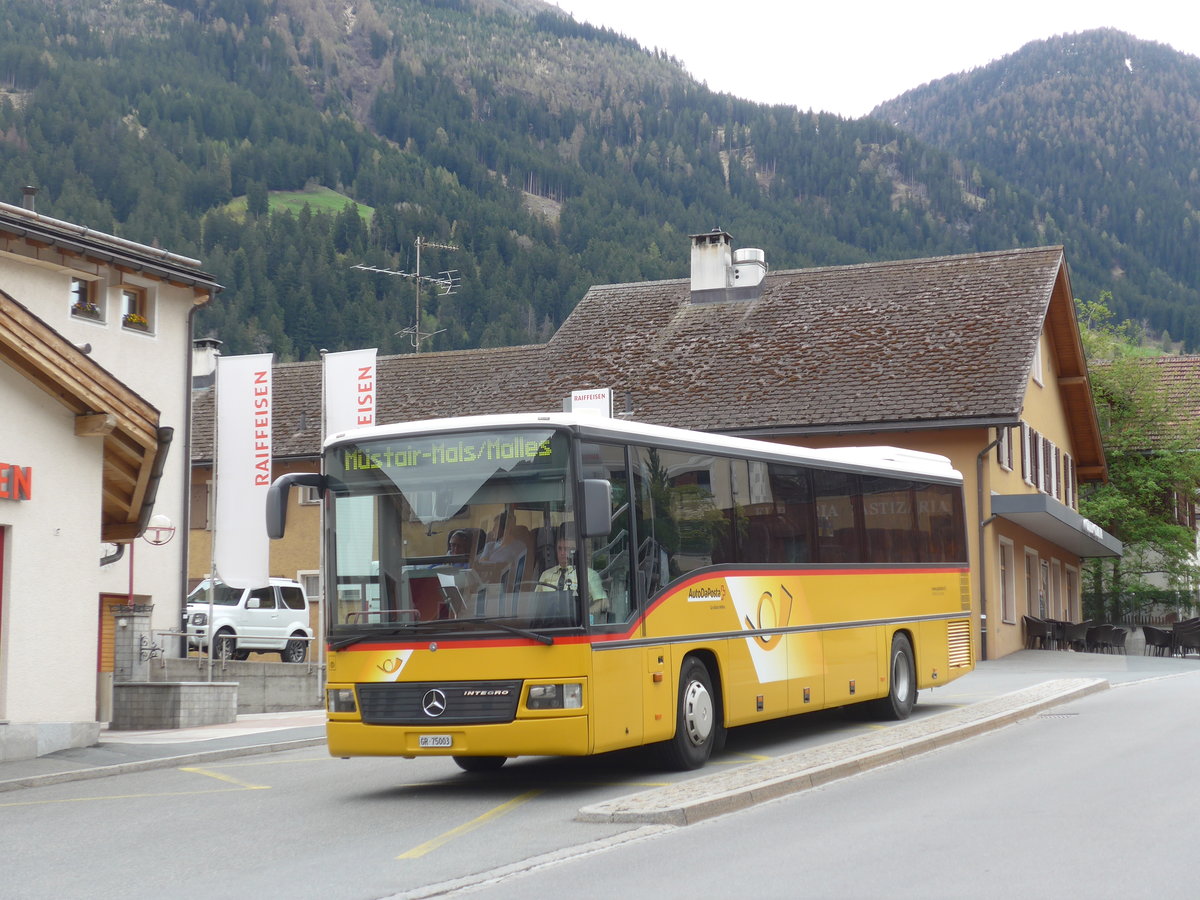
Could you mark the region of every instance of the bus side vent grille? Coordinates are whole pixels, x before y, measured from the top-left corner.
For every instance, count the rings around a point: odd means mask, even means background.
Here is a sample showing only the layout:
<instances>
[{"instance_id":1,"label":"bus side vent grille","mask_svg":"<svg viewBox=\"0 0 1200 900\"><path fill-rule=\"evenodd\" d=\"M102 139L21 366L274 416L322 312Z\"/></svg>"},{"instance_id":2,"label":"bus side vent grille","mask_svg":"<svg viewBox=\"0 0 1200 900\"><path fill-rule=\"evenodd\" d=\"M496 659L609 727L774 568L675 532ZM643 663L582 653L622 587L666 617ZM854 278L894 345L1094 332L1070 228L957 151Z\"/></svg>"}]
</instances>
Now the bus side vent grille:
<instances>
[{"instance_id":1,"label":"bus side vent grille","mask_svg":"<svg viewBox=\"0 0 1200 900\"><path fill-rule=\"evenodd\" d=\"M969 620L963 619L961 620L952 620L947 623L948 633L949 667L954 668L969 667L973 664L972 655L970 625Z\"/></svg>"},{"instance_id":2,"label":"bus side vent grille","mask_svg":"<svg viewBox=\"0 0 1200 900\"><path fill-rule=\"evenodd\" d=\"M960 585L961 607L962 611L966 612L970 612L972 608L971 603L971 596L969 575L965 574L960 576Z\"/></svg>"}]
</instances>

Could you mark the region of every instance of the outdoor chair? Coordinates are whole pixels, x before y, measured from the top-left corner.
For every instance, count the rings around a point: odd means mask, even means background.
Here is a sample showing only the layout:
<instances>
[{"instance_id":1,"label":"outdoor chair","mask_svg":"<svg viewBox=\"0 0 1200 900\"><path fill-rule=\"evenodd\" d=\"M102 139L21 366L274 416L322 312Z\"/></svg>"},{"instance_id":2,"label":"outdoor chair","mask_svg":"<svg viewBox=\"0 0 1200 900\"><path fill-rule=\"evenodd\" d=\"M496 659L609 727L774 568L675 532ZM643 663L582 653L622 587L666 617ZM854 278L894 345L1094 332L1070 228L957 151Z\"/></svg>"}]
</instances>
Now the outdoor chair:
<instances>
[{"instance_id":1,"label":"outdoor chair","mask_svg":"<svg viewBox=\"0 0 1200 900\"><path fill-rule=\"evenodd\" d=\"M1181 627L1177 624L1173 630L1174 646L1179 652L1181 656L1187 656L1190 651L1194 650L1200 653L1200 627L1192 626Z\"/></svg>"},{"instance_id":2,"label":"outdoor chair","mask_svg":"<svg viewBox=\"0 0 1200 900\"><path fill-rule=\"evenodd\" d=\"M1088 650L1092 652L1106 652L1110 649L1112 641L1112 625L1092 625L1088 630L1086 641Z\"/></svg>"},{"instance_id":3,"label":"outdoor chair","mask_svg":"<svg viewBox=\"0 0 1200 900\"><path fill-rule=\"evenodd\" d=\"M1051 623L1029 615L1024 615L1023 620L1026 637L1026 649L1048 649L1053 636L1053 627Z\"/></svg>"},{"instance_id":4,"label":"outdoor chair","mask_svg":"<svg viewBox=\"0 0 1200 900\"><path fill-rule=\"evenodd\" d=\"M1157 656L1170 655L1172 650L1172 633L1167 630L1148 625L1143 625L1142 629L1145 641L1144 655L1152 654Z\"/></svg>"},{"instance_id":5,"label":"outdoor chair","mask_svg":"<svg viewBox=\"0 0 1200 900\"><path fill-rule=\"evenodd\" d=\"M1072 650L1082 652L1087 650L1087 637L1091 624L1090 620L1078 623L1064 623L1062 643L1060 649Z\"/></svg>"},{"instance_id":6,"label":"outdoor chair","mask_svg":"<svg viewBox=\"0 0 1200 900\"><path fill-rule=\"evenodd\" d=\"M1111 638L1110 647L1112 652L1122 654L1126 653L1125 641L1128 633L1127 629L1119 627L1113 627L1111 634Z\"/></svg>"}]
</instances>

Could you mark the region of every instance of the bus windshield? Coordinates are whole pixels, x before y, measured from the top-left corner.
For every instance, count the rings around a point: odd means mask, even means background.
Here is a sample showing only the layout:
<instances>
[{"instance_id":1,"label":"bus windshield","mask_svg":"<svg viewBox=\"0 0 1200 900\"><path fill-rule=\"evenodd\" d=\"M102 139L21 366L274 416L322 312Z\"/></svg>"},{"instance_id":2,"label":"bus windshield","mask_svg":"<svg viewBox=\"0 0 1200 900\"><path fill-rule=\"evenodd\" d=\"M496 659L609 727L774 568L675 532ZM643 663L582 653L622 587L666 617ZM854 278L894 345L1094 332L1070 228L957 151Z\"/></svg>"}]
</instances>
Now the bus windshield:
<instances>
[{"instance_id":1,"label":"bus windshield","mask_svg":"<svg viewBox=\"0 0 1200 900\"><path fill-rule=\"evenodd\" d=\"M327 452L326 471L331 495L330 571L334 588L329 640L334 643L407 632L472 633L489 628L536 637L541 630L581 626L583 605L577 585L538 583L539 575L554 566L558 540L575 544L570 444L566 434L550 427L382 438L336 445Z\"/></svg>"}]
</instances>

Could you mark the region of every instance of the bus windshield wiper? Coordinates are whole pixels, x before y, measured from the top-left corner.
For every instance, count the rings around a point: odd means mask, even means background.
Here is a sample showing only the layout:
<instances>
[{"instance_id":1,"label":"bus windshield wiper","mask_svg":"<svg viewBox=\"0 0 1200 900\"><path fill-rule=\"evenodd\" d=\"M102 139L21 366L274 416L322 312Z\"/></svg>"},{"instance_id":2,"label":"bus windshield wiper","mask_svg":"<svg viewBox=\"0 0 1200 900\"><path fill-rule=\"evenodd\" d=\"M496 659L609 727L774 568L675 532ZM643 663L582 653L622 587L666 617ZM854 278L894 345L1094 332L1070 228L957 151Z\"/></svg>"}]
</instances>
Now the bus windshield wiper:
<instances>
[{"instance_id":1,"label":"bus windshield wiper","mask_svg":"<svg viewBox=\"0 0 1200 900\"><path fill-rule=\"evenodd\" d=\"M492 625L500 629L546 645L551 646L555 643L553 637L537 632L515 626L500 620L496 617L474 617L465 619L461 618L453 621L478 623Z\"/></svg>"},{"instance_id":2,"label":"bus windshield wiper","mask_svg":"<svg viewBox=\"0 0 1200 900\"><path fill-rule=\"evenodd\" d=\"M329 648L333 650L339 650L369 639L377 635L373 632L371 633L358 633L349 635L345 635L329 639L328 644Z\"/></svg>"},{"instance_id":3,"label":"bus windshield wiper","mask_svg":"<svg viewBox=\"0 0 1200 900\"><path fill-rule=\"evenodd\" d=\"M416 626L427 624L438 624L440 623L413 622L349 634L336 634L331 636L328 641L328 646L334 650L343 649L354 644L382 637L389 637L406 633Z\"/></svg>"}]
</instances>

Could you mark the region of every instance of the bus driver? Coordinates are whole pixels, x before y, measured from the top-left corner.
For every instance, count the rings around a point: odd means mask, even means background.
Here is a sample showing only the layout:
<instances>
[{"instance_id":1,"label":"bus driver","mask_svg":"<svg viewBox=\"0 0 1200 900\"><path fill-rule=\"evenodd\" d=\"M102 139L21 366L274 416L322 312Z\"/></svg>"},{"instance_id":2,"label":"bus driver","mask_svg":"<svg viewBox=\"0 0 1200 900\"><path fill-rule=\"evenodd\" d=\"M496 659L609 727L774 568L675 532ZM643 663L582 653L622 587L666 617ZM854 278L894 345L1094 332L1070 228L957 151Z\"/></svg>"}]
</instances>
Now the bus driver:
<instances>
[{"instance_id":1,"label":"bus driver","mask_svg":"<svg viewBox=\"0 0 1200 900\"><path fill-rule=\"evenodd\" d=\"M561 531L556 543L557 564L545 570L539 578L536 587L536 591L563 591L578 592L578 581L577 570L571 557L572 543ZM590 603L589 610L593 617L605 615L608 611L609 605L608 598L598 573L589 567L587 571Z\"/></svg>"}]
</instances>

